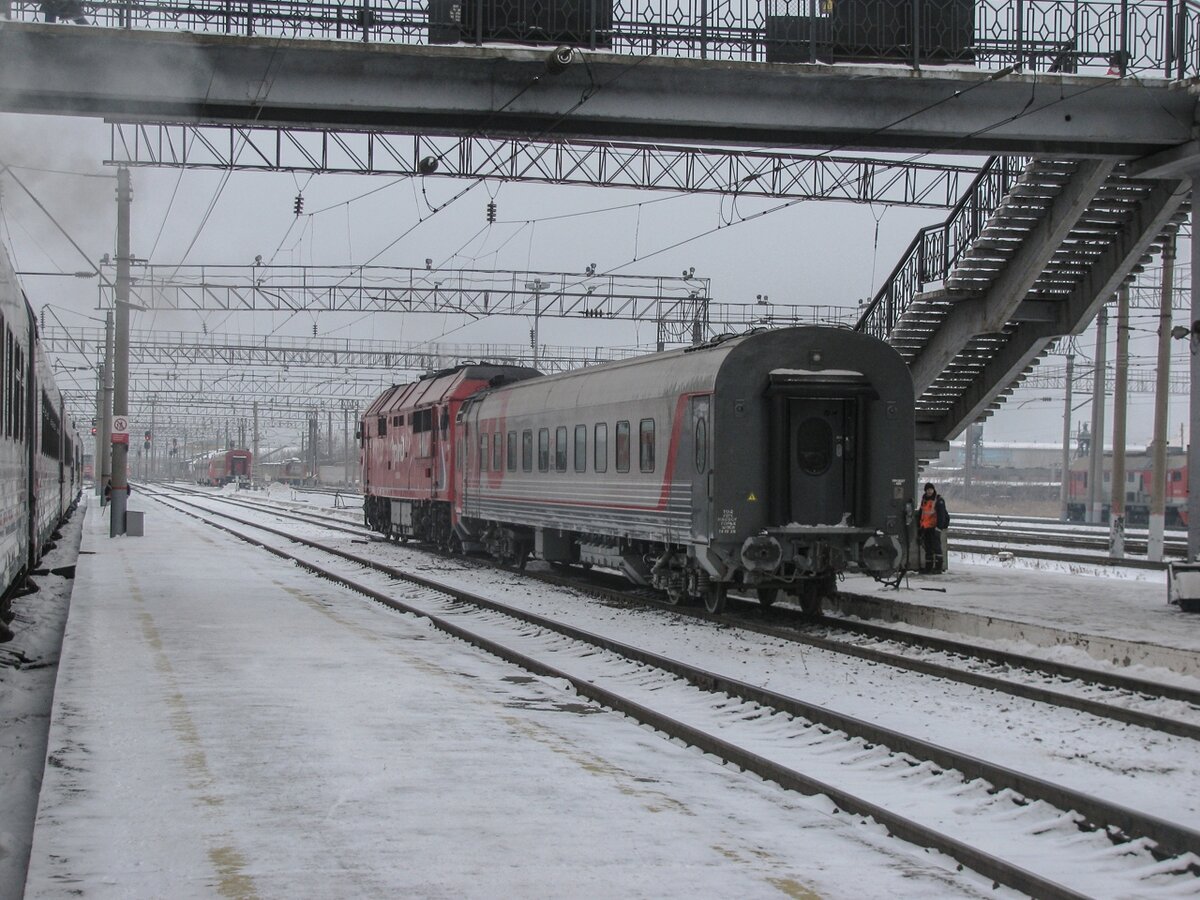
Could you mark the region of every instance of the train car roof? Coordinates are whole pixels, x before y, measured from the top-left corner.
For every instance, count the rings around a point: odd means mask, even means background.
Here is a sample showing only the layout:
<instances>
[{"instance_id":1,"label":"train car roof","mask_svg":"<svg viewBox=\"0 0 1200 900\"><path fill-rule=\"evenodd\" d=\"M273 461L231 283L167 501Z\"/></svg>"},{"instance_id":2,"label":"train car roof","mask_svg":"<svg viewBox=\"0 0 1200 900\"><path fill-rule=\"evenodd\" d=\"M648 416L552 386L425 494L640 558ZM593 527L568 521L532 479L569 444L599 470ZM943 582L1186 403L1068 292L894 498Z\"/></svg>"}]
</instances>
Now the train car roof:
<instances>
[{"instance_id":1,"label":"train car roof","mask_svg":"<svg viewBox=\"0 0 1200 900\"><path fill-rule=\"evenodd\" d=\"M363 416L377 415L422 406L449 399L462 399L480 390L479 381L497 386L542 376L538 370L523 366L481 363L468 363L423 376L416 381L394 385L374 400Z\"/></svg>"}]
</instances>

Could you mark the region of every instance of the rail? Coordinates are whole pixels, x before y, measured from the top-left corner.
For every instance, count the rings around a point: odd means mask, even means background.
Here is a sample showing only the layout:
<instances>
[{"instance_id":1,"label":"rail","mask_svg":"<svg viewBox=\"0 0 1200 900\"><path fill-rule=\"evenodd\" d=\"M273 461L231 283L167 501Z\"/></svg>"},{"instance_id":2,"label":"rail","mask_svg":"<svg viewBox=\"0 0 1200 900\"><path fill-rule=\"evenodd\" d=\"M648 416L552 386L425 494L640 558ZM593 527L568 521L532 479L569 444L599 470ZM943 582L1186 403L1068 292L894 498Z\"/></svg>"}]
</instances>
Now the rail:
<instances>
[{"instance_id":1,"label":"rail","mask_svg":"<svg viewBox=\"0 0 1200 900\"><path fill-rule=\"evenodd\" d=\"M990 217L1000 205L1021 176L1027 162L1024 157L998 156L990 159L943 223L920 229L897 264L860 317L855 329L885 340L914 298L933 284L945 281L963 253L979 238Z\"/></svg>"},{"instance_id":2,"label":"rail","mask_svg":"<svg viewBox=\"0 0 1200 900\"><path fill-rule=\"evenodd\" d=\"M966 64L990 70L1014 67L1029 71L1156 75L1181 80L1200 74L1200 8L1191 0L825 0L467 0L182 0L81 2L77 0L0 0L0 14L21 21L83 18L109 28L178 30L256 36L412 44L488 43L569 44L621 54L771 62L891 62L916 66L946 63Z\"/></svg>"}]
</instances>

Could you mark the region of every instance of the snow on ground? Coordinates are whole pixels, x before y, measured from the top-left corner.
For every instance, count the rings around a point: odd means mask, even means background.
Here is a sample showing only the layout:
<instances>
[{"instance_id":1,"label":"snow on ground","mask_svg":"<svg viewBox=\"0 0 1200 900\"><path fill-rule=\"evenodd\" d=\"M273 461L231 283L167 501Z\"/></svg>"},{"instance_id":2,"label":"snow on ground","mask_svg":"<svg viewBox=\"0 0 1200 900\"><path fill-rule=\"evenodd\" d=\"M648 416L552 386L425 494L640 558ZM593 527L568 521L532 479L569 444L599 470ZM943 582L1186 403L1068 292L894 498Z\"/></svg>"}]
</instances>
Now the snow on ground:
<instances>
[{"instance_id":1,"label":"snow on ground","mask_svg":"<svg viewBox=\"0 0 1200 900\"><path fill-rule=\"evenodd\" d=\"M530 675L432 630L424 621L393 613L144 498L148 537L109 540L100 517L88 516L83 559L67 633L26 896L131 896L714 897L1011 896L950 862L834 812L827 801L789 794L584 702L563 686Z\"/></svg>"}]
</instances>

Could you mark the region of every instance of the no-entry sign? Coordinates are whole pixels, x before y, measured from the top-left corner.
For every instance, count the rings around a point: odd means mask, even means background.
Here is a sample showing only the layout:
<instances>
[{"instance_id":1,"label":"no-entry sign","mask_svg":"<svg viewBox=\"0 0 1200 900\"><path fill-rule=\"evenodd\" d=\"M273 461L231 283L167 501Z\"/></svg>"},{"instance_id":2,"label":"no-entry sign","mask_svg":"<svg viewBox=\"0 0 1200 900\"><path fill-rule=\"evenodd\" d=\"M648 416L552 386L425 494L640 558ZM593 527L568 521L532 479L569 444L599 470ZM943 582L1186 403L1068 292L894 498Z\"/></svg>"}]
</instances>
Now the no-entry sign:
<instances>
[{"instance_id":1,"label":"no-entry sign","mask_svg":"<svg viewBox=\"0 0 1200 900\"><path fill-rule=\"evenodd\" d=\"M114 416L112 420L111 441L114 444L129 444L128 423L128 418L125 416Z\"/></svg>"}]
</instances>

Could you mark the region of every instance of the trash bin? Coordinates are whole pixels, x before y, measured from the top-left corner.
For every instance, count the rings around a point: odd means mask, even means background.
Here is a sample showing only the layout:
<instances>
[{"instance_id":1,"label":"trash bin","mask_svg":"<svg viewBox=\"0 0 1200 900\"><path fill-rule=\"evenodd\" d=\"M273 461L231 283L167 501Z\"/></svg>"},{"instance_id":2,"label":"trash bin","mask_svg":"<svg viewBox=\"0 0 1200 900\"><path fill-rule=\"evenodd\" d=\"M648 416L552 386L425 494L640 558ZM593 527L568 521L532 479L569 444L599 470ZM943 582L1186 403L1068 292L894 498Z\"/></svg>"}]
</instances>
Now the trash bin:
<instances>
[{"instance_id":1,"label":"trash bin","mask_svg":"<svg viewBox=\"0 0 1200 900\"><path fill-rule=\"evenodd\" d=\"M1184 612L1200 612L1200 563L1190 562L1171 562L1168 567L1168 603L1178 605Z\"/></svg>"},{"instance_id":2,"label":"trash bin","mask_svg":"<svg viewBox=\"0 0 1200 900\"><path fill-rule=\"evenodd\" d=\"M144 513L141 511L130 511L126 510L126 530L125 532L127 536L144 536Z\"/></svg>"}]
</instances>

